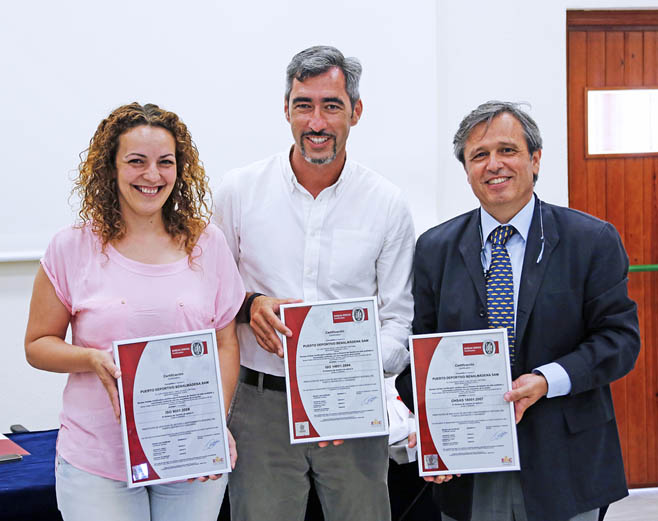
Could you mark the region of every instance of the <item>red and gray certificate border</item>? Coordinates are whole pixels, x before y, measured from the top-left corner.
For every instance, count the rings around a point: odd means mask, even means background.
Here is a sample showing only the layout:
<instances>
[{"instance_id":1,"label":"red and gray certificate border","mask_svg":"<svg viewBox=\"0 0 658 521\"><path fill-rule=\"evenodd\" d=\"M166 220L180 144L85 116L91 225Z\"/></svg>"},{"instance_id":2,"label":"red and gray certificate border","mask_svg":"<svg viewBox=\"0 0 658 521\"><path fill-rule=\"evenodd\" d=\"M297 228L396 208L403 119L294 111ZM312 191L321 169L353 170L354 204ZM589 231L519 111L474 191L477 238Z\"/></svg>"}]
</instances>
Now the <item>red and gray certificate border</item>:
<instances>
[{"instance_id":1,"label":"red and gray certificate border","mask_svg":"<svg viewBox=\"0 0 658 521\"><path fill-rule=\"evenodd\" d=\"M200 330L114 341L113 348L115 364L121 369L121 375L117 382L121 412L121 427L124 450L127 480L127 484L129 488L180 481L187 479L213 474L223 474L231 472L230 457L221 375L217 350L216 333L214 329ZM223 463L210 471L191 473L182 473L173 477L160 478L151 465L148 457L144 454L136 427L132 399L134 382L139 360L144 349L149 342L170 340L170 347L177 342L186 343L201 342L211 355L210 361L214 366L216 376L218 401L217 409L221 422L225 458ZM147 461L145 465L149 466L148 476L156 476L153 478L134 479L132 469L133 463L139 461ZM133 350L132 356L127 357L123 354ZM135 450L142 453L135 454Z\"/></svg>"},{"instance_id":2,"label":"red and gray certificate border","mask_svg":"<svg viewBox=\"0 0 658 521\"><path fill-rule=\"evenodd\" d=\"M504 359L507 363L503 364L506 377L507 391L512 389L511 369L509 362L509 351L507 333L505 328L415 335L409 336L409 345L411 362L412 384L416 426L419 476L427 476L520 470L517 433L516 428L514 406L513 402L508 404L509 420L511 427L514 460L513 464L503 464L493 467L478 467L448 468L442 459L440 454L435 445L430 432L426 411L425 392L430 363L442 339L449 337L460 337L469 338L481 336L483 341L493 339L496 345L496 352L501 346L504 352ZM427 458L433 458L437 459L432 466L438 466L438 469L428 469L426 463Z\"/></svg>"},{"instance_id":3,"label":"red and gray certificate border","mask_svg":"<svg viewBox=\"0 0 658 521\"><path fill-rule=\"evenodd\" d=\"M291 339L285 336L281 336L283 345L290 438L290 443L295 444L343 439L361 438L389 435L388 416L386 408L386 397L383 364L381 352L380 325L378 310L377 297L368 297L317 301L282 305L280 309L281 319L293 332ZM379 381L377 386L382 406L382 428L373 432L347 431L329 436L320 436L311 423L303 406L297 380L295 363L296 358L288 351L297 349L297 344L305 316L311 308L320 307L334 307L343 305L350 307L359 307L365 310L371 309L374 338L376 345L376 354L378 366L377 377ZM295 422L309 421L310 431L308 435L298 436L295 431ZM308 308L301 318L296 314L297 321L286 320L286 309Z\"/></svg>"}]
</instances>

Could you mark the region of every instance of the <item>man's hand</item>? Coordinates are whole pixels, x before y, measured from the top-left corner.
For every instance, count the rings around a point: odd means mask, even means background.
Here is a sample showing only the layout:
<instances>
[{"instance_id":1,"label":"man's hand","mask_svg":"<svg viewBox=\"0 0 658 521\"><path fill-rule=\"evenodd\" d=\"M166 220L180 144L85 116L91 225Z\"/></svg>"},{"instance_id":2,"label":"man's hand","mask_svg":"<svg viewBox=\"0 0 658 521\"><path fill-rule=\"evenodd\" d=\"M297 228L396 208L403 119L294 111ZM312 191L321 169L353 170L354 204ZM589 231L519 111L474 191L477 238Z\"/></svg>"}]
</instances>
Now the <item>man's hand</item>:
<instances>
[{"instance_id":1,"label":"man's hand","mask_svg":"<svg viewBox=\"0 0 658 521\"><path fill-rule=\"evenodd\" d=\"M453 475L441 475L437 476L424 476L423 479L427 482L431 482L436 484L440 484L449 481L453 478ZM411 432L408 436L408 448L414 448L417 444L417 432ZM458 478L461 475L457 475Z\"/></svg>"},{"instance_id":2,"label":"man's hand","mask_svg":"<svg viewBox=\"0 0 658 521\"><path fill-rule=\"evenodd\" d=\"M338 446L343 444L344 442L344 440L334 440L330 442L328 441L324 441L318 442L318 446L322 448L327 447L331 442L334 446Z\"/></svg>"},{"instance_id":3,"label":"man's hand","mask_svg":"<svg viewBox=\"0 0 658 521\"><path fill-rule=\"evenodd\" d=\"M285 304L303 302L299 299L280 299L263 295L255 298L252 302L250 312L250 325L256 337L258 344L264 349L269 352L274 353L283 359L283 347L276 331L288 337L293 334L281 321L279 318L280 305Z\"/></svg>"},{"instance_id":4,"label":"man's hand","mask_svg":"<svg viewBox=\"0 0 658 521\"><path fill-rule=\"evenodd\" d=\"M445 483L446 482L450 481L453 477L453 475L438 475L436 476L424 476L423 479L427 482L431 482L437 484ZM460 477L460 473L455 476Z\"/></svg>"},{"instance_id":5,"label":"man's hand","mask_svg":"<svg viewBox=\"0 0 658 521\"><path fill-rule=\"evenodd\" d=\"M509 402L514 402L515 414L515 419L517 424L520 422L526 409L532 405L548 392L548 384L544 376L540 374L524 374L512 382L512 390L504 394L504 399Z\"/></svg>"},{"instance_id":6,"label":"man's hand","mask_svg":"<svg viewBox=\"0 0 658 521\"><path fill-rule=\"evenodd\" d=\"M440 475L436 476L424 476L423 479L427 482L431 482L436 484L440 484L449 481L453 478L453 475ZM415 447L417 443L417 436L416 432L411 432L408 437L408 447L411 448ZM457 475L458 477L461 475Z\"/></svg>"},{"instance_id":7,"label":"man's hand","mask_svg":"<svg viewBox=\"0 0 658 521\"><path fill-rule=\"evenodd\" d=\"M238 455L236 443L234 438L231 432L227 429L229 445L230 462L232 470L235 469L236 464Z\"/></svg>"},{"instance_id":8,"label":"man's hand","mask_svg":"<svg viewBox=\"0 0 658 521\"><path fill-rule=\"evenodd\" d=\"M411 432L408 436L408 448L413 448L416 446L417 442L417 437L416 432Z\"/></svg>"}]
</instances>

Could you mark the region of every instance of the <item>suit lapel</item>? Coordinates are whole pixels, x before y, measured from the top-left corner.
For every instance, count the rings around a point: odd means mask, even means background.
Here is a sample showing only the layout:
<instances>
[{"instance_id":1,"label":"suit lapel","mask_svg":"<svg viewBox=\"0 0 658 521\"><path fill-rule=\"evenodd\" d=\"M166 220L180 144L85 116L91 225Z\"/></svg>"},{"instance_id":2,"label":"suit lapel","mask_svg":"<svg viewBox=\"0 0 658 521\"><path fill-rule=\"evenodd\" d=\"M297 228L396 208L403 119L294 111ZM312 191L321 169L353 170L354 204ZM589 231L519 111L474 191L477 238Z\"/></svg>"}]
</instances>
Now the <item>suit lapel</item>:
<instances>
[{"instance_id":1,"label":"suit lapel","mask_svg":"<svg viewBox=\"0 0 658 521\"><path fill-rule=\"evenodd\" d=\"M482 306L486 307L485 279L484 278L480 252L482 240L480 232L479 212L474 210L462 236L459 242L459 249L461 256L480 299Z\"/></svg>"},{"instance_id":2,"label":"suit lapel","mask_svg":"<svg viewBox=\"0 0 658 521\"><path fill-rule=\"evenodd\" d=\"M529 317L534 307L537 295L550 260L551 254L559 242L559 238L551 207L545 203L541 203L537 197L528 237L524 259L518 300L516 322L516 346L521 347ZM540 206L543 219L544 249L541 260L538 264L537 262L541 249L541 237L542 233L540 221Z\"/></svg>"}]
</instances>

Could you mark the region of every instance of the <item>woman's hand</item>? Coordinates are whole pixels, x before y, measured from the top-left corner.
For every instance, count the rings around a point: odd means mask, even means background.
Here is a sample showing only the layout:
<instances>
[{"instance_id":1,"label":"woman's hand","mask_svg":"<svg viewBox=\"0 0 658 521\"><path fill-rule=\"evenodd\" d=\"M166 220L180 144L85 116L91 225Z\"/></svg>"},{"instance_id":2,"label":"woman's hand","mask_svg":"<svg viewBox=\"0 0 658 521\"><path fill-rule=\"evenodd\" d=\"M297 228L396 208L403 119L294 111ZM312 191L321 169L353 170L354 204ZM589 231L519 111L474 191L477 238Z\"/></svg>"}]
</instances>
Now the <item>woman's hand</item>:
<instances>
[{"instance_id":1,"label":"woman's hand","mask_svg":"<svg viewBox=\"0 0 658 521\"><path fill-rule=\"evenodd\" d=\"M231 468L234 469L236 464L237 458L237 452L236 443L231 432L227 429L229 445L230 460ZM220 478L223 474L211 474L211 475L188 479L187 482L192 482L197 481L204 482L208 480L216 480Z\"/></svg>"},{"instance_id":2,"label":"woman's hand","mask_svg":"<svg viewBox=\"0 0 658 521\"><path fill-rule=\"evenodd\" d=\"M34 367L49 371L64 373L95 372L106 389L116 418L120 420L120 409L116 379L121 375L109 351L69 344L64 341L71 318L69 311L59 299L51 282L40 265L35 279L25 340L25 349L27 361Z\"/></svg>"},{"instance_id":3,"label":"woman's hand","mask_svg":"<svg viewBox=\"0 0 658 521\"><path fill-rule=\"evenodd\" d=\"M121 416L117 384L117 380L121 375L120 369L116 366L112 357L108 352L97 349L87 349L87 353L90 366L99 378L107 393L114 411L115 416L119 422Z\"/></svg>"}]
</instances>

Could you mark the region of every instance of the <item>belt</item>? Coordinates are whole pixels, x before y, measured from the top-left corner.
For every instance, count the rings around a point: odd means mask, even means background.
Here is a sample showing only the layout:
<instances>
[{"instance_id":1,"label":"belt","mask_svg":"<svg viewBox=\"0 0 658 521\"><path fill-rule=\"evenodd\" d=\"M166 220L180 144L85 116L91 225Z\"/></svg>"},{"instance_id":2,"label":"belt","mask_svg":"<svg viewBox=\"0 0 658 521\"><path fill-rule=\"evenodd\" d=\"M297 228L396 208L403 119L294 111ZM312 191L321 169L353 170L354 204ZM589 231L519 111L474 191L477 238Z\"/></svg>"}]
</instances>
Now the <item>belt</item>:
<instances>
[{"instance_id":1,"label":"belt","mask_svg":"<svg viewBox=\"0 0 658 521\"><path fill-rule=\"evenodd\" d=\"M285 377L281 377L268 374L253 370L244 366L240 366L240 374L239 378L241 382L258 387L259 383L260 375L262 375L262 387L265 389L286 392L286 386Z\"/></svg>"}]
</instances>

